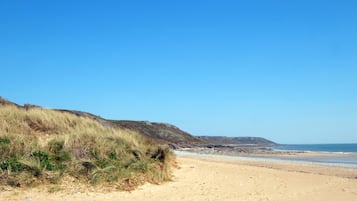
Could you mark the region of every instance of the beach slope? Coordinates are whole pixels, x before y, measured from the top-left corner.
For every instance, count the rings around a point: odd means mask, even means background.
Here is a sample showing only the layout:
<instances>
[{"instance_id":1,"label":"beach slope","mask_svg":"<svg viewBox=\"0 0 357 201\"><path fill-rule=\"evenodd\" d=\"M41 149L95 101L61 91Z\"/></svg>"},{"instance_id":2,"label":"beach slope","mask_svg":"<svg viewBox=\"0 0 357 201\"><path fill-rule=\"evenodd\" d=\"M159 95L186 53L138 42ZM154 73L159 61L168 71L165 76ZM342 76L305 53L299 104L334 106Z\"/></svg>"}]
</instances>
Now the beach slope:
<instances>
[{"instance_id":1,"label":"beach slope","mask_svg":"<svg viewBox=\"0 0 357 201\"><path fill-rule=\"evenodd\" d=\"M185 156L181 156L177 158L180 167L175 172L175 176L172 182L168 182L160 185L147 184L132 192L120 192L103 189L99 192L77 186L75 184L67 185L72 187L53 193L49 193L47 189L32 189L28 190L10 189L2 189L0 196L0 201L11 200L37 200L41 201L54 200L75 200L79 201L120 200L132 201L137 200L142 200L189 201L242 200L249 201L299 201L303 200L320 201L337 201L335 200L348 201L357 200L357 179L353 177L357 175L357 169L340 169L348 178L336 175L336 168L324 167L320 167L323 174L319 174L319 167L312 168L313 171L309 171L309 168L298 164L285 165L281 165L265 163L255 164L243 163L236 160L221 158L196 158Z\"/></svg>"}]
</instances>

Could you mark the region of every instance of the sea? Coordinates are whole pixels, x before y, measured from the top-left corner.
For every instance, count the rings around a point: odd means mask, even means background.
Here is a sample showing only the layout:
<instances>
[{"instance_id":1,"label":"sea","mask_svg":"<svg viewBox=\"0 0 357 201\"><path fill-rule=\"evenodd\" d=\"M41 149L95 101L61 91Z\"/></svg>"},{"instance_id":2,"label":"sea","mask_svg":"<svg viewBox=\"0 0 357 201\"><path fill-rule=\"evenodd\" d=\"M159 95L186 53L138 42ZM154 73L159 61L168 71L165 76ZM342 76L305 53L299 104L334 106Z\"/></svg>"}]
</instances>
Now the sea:
<instances>
[{"instance_id":1,"label":"sea","mask_svg":"<svg viewBox=\"0 0 357 201\"><path fill-rule=\"evenodd\" d=\"M357 168L357 143L344 144L298 144L280 145L273 147L273 150L281 151L302 152L308 152L327 153L327 155L321 156L297 157L290 157L292 158L286 157L282 158L277 157L278 160L285 160L301 162L331 166L347 167L352 168Z\"/></svg>"},{"instance_id":2,"label":"sea","mask_svg":"<svg viewBox=\"0 0 357 201\"><path fill-rule=\"evenodd\" d=\"M357 143L352 143L350 144L294 144L284 145L280 145L273 147L276 150L282 150L295 151L314 152L336 153L339 153L343 154L348 153L357 153Z\"/></svg>"}]
</instances>

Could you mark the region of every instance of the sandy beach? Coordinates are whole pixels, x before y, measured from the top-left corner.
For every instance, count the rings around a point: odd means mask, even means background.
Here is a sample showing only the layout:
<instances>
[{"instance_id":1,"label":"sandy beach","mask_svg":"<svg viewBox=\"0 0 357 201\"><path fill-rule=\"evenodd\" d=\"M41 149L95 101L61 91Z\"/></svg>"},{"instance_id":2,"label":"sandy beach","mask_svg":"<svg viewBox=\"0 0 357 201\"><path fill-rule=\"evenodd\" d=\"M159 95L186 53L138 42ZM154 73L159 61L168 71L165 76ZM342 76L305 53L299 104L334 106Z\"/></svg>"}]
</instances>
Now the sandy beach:
<instances>
[{"instance_id":1,"label":"sandy beach","mask_svg":"<svg viewBox=\"0 0 357 201\"><path fill-rule=\"evenodd\" d=\"M25 190L2 187L0 194L0 201L6 201L35 200L40 201L51 200L55 201L64 200L79 201L124 200L128 201L135 200L155 201L159 200L172 201L214 201L218 200L222 201L229 200L260 201L299 201L303 200L320 201L352 201L357 200L357 169L325 167L284 163L279 163L250 161L241 161L229 159L221 157L215 158L209 158L186 156L179 156L177 160L180 168L175 169L173 181L160 185L146 184L131 192L119 192L108 189L93 190L73 183L65 185L61 191L52 193L47 192L52 187L44 187Z\"/></svg>"}]
</instances>

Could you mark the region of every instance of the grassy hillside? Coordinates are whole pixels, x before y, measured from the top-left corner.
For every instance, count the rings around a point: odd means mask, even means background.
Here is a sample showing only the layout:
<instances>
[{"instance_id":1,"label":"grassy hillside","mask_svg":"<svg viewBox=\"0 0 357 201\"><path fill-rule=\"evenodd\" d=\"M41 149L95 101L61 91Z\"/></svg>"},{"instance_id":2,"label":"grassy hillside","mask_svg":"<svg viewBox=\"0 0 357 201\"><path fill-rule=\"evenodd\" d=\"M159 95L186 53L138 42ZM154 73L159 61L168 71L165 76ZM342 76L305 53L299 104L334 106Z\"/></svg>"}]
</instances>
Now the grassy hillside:
<instances>
[{"instance_id":1,"label":"grassy hillside","mask_svg":"<svg viewBox=\"0 0 357 201\"><path fill-rule=\"evenodd\" d=\"M173 125L165 123L160 123L145 121L140 121L118 120L108 120L101 117L86 112L71 110L61 110L55 110L58 111L73 114L79 117L86 117L94 120L106 127L110 127L129 130L136 132L142 135L159 143L160 144L169 145L173 147L189 146L203 144L208 143L180 129Z\"/></svg>"},{"instance_id":2,"label":"grassy hillside","mask_svg":"<svg viewBox=\"0 0 357 201\"><path fill-rule=\"evenodd\" d=\"M189 145L204 144L205 142L189 134L170 124L150 122L146 121L111 121L114 125L120 128L133 130L139 133L155 140L161 143L179 146L182 145Z\"/></svg>"},{"instance_id":3,"label":"grassy hillside","mask_svg":"<svg viewBox=\"0 0 357 201\"><path fill-rule=\"evenodd\" d=\"M0 102L0 183L15 186L31 186L50 183L60 183L64 177L71 177L82 182L91 184L106 183L121 189L129 189L146 182L158 183L170 179L170 166L174 158L168 148L161 147L153 141L131 130L107 127L92 119L64 112L32 107L23 107L1 100Z\"/></svg>"}]
</instances>

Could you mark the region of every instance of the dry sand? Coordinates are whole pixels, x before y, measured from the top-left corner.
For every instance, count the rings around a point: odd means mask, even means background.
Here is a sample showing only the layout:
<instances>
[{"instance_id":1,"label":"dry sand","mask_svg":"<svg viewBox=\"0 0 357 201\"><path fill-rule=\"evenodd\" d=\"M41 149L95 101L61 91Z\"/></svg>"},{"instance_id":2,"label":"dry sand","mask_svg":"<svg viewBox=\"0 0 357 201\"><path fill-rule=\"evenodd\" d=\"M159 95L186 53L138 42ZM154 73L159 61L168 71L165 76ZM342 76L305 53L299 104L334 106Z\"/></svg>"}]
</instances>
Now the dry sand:
<instances>
[{"instance_id":1,"label":"dry sand","mask_svg":"<svg viewBox=\"0 0 357 201\"><path fill-rule=\"evenodd\" d=\"M185 156L181 156L177 158L180 168L175 171L175 176L173 181L160 185L147 184L131 192L117 192L113 191L103 192L94 192L79 186L68 185L72 188L58 192L48 193L48 189L42 189L38 188L29 190L23 190L6 188L0 189L0 201L11 200L17 200L28 201L32 200L41 201L59 200L76 201L93 201L112 200L118 201L122 200L129 201L135 200L154 201L164 200L169 201L220 201L231 200L254 201L357 201L357 169L350 169L312 166L296 164L288 164L265 162L244 162L230 159L220 158L196 158Z\"/></svg>"}]
</instances>

